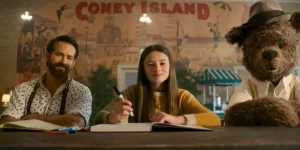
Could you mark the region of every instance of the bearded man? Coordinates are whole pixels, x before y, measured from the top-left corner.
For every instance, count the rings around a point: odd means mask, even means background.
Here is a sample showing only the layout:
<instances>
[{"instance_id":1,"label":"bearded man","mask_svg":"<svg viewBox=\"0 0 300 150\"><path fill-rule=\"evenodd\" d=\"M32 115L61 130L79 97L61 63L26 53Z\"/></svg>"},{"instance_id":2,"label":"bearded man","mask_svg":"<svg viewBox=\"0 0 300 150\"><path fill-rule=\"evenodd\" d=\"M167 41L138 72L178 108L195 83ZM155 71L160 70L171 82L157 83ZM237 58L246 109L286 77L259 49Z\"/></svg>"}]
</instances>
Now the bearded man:
<instances>
[{"instance_id":1,"label":"bearded man","mask_svg":"<svg viewBox=\"0 0 300 150\"><path fill-rule=\"evenodd\" d=\"M39 78L19 85L14 89L9 105L3 112L1 116L1 123L2 123L20 120L36 119L60 125L65 126L75 126L84 127L88 125L89 120L91 113L92 97L89 88L82 84L72 79L69 75L69 73L74 66L79 53L79 47L76 41L70 37L65 35L61 35L51 40L47 46L46 62L48 69L46 73Z\"/></svg>"}]
</instances>

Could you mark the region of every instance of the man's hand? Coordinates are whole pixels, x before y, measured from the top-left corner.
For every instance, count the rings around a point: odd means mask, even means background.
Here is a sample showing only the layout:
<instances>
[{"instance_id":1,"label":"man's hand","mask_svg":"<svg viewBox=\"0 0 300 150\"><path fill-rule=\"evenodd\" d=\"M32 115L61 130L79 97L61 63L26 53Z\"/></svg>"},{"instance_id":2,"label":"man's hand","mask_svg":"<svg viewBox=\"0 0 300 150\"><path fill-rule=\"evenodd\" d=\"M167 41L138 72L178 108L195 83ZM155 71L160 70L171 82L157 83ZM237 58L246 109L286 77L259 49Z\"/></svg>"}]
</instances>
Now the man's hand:
<instances>
[{"instance_id":1,"label":"man's hand","mask_svg":"<svg viewBox=\"0 0 300 150\"><path fill-rule=\"evenodd\" d=\"M71 127L71 126L75 126L84 127L85 125L85 121L82 116L73 114L61 115L42 115L37 113L33 113L28 115L27 115L21 118L22 120L26 120L35 119L44 121L59 125Z\"/></svg>"},{"instance_id":2,"label":"man's hand","mask_svg":"<svg viewBox=\"0 0 300 150\"><path fill-rule=\"evenodd\" d=\"M21 120L27 120L34 119L38 119L41 115L37 113L33 113L22 117Z\"/></svg>"},{"instance_id":3,"label":"man's hand","mask_svg":"<svg viewBox=\"0 0 300 150\"><path fill-rule=\"evenodd\" d=\"M17 119L13 117L7 116L2 116L1 121L1 123L11 122L20 120L21 119Z\"/></svg>"}]
</instances>

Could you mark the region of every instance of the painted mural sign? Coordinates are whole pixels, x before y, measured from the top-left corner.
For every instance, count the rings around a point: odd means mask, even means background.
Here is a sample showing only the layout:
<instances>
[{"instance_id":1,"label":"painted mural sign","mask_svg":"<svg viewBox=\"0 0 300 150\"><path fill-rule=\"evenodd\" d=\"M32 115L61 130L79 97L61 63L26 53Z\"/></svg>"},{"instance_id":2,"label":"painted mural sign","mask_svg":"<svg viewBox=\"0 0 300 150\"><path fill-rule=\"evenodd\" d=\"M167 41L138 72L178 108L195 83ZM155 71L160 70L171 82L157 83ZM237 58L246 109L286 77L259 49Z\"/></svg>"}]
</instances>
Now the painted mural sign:
<instances>
[{"instance_id":1,"label":"painted mural sign","mask_svg":"<svg viewBox=\"0 0 300 150\"><path fill-rule=\"evenodd\" d=\"M224 38L225 34L234 26L238 26L247 21L249 13L249 5L239 2L206 2L194 0L189 1L171 0L96 0L48 0L50 1L40 6L33 11L33 19L29 22L25 22L21 31L18 49L17 78L18 83L26 81L36 77L45 72L47 68L45 59L46 47L50 40L56 36L66 34L76 39L80 45L80 54L77 62L72 72L74 78L88 85L87 79L90 74L99 65L103 65L107 68L112 68L115 75L116 73L116 66L120 64L137 64L141 49L151 44L162 44L169 48L176 62L176 68L188 68L196 72L202 72L207 68L219 68L232 69L232 66L240 64L242 56L240 49L235 46L229 45ZM145 13L151 18L152 22L148 24L140 22L139 18Z\"/></svg>"},{"instance_id":2,"label":"painted mural sign","mask_svg":"<svg viewBox=\"0 0 300 150\"><path fill-rule=\"evenodd\" d=\"M147 1L141 1L140 3L140 7L141 13L162 14L189 14L196 15L198 19L202 20L206 20L209 16L209 8L207 4L203 3L175 3L169 7L168 8L168 3L164 2L152 2L148 3ZM76 15L77 18L81 20L87 20L89 15L94 14L92 15L99 14L121 14L123 13L132 14L133 7L135 7L136 3L123 3L119 2L115 3L110 3L104 2L100 3L92 2L91 3L85 2L79 2L75 9ZM89 10L88 11L87 13L83 13L84 8L85 9ZM231 9L229 5L225 5L229 8L227 9Z\"/></svg>"}]
</instances>

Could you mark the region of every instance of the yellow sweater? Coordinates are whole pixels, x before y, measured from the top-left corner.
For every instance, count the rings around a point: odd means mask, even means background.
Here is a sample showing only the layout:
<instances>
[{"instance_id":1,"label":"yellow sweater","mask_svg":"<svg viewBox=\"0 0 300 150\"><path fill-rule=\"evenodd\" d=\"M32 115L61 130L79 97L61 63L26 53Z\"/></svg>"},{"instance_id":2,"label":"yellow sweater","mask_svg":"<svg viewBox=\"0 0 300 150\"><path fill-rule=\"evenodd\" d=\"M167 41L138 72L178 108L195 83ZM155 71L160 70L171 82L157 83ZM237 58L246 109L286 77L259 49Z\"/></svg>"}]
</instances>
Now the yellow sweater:
<instances>
[{"instance_id":1,"label":"yellow sweater","mask_svg":"<svg viewBox=\"0 0 300 150\"><path fill-rule=\"evenodd\" d=\"M193 95L186 90L182 89L178 89L178 96L180 103L179 108L182 113L181 115L185 116L187 119L187 125L208 126L220 126L221 124L219 117L211 111L202 105L197 101ZM107 118L108 114L114 110L114 106L118 99L115 99L109 104L104 108L102 109L97 113L95 122L98 124L101 123L108 123ZM156 112L162 111L163 112L167 112L166 94L162 92L154 92L155 96L156 106ZM130 97L135 93L136 86L130 86L122 92L123 96L130 101ZM122 120L122 122L128 122L128 118L127 120Z\"/></svg>"}]
</instances>

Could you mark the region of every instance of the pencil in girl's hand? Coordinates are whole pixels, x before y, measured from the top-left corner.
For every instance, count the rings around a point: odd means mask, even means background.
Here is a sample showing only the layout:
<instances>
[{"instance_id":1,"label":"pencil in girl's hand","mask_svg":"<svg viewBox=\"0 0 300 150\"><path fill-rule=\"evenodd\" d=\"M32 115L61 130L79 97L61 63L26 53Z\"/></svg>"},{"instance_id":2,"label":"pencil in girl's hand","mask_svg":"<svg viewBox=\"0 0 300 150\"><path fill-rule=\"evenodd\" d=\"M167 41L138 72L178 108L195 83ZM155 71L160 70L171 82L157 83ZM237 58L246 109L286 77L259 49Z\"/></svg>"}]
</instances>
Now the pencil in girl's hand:
<instances>
[{"instance_id":1,"label":"pencil in girl's hand","mask_svg":"<svg viewBox=\"0 0 300 150\"><path fill-rule=\"evenodd\" d=\"M125 99L121 93L116 86L113 86L114 91L117 93L118 97L122 99L123 101ZM130 116L132 116L133 118L134 115L132 111L130 112Z\"/></svg>"}]
</instances>

